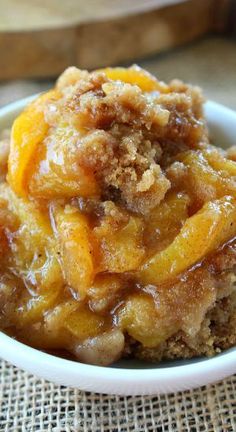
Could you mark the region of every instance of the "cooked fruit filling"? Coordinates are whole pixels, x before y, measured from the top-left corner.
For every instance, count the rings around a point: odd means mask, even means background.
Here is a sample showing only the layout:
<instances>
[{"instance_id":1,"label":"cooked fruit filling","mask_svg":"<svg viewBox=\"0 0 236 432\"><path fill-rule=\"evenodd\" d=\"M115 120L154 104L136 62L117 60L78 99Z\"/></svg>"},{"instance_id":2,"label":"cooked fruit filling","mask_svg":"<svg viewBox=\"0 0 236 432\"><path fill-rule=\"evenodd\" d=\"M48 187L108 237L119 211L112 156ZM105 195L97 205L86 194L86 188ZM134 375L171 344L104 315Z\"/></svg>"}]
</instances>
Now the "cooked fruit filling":
<instances>
[{"instance_id":1,"label":"cooked fruit filling","mask_svg":"<svg viewBox=\"0 0 236 432\"><path fill-rule=\"evenodd\" d=\"M0 326L3 331L32 346L57 353L68 353L83 362L102 365L110 364L124 356L136 356L142 359L156 361L165 358L181 358L204 354L211 355L236 343L236 240L236 151L233 147L227 152L210 144L202 107L203 99L200 89L175 80L165 84L137 66L129 68L109 68L91 73L73 68L67 69L59 78L54 89L38 97L14 120L10 137L5 131L0 144Z\"/></svg>"}]
</instances>

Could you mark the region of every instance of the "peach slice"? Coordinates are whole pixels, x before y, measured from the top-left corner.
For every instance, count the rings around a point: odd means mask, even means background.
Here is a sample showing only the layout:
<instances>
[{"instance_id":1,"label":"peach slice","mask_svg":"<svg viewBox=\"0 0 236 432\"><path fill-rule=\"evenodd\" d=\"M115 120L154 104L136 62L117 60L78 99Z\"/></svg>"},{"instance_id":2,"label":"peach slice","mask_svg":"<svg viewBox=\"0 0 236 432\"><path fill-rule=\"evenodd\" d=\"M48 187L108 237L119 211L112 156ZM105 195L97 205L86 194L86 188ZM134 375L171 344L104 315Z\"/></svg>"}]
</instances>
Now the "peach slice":
<instances>
[{"instance_id":1,"label":"peach slice","mask_svg":"<svg viewBox=\"0 0 236 432\"><path fill-rule=\"evenodd\" d=\"M117 81L117 80L139 86L141 90L145 92L158 91L162 93L168 93L169 87L163 82L158 80L152 75L138 66L136 65L129 68L117 67L112 68L110 67L99 70L105 73L108 78L112 80Z\"/></svg>"},{"instance_id":2,"label":"peach slice","mask_svg":"<svg viewBox=\"0 0 236 432\"><path fill-rule=\"evenodd\" d=\"M236 220L236 200L231 197L224 197L224 198L205 204L201 210L187 220L184 225L179 234L171 244L164 250L156 254L143 265L140 272L140 278L144 284L154 284L158 285L166 282L174 278L184 271L203 259L208 254L229 240L235 234Z\"/></svg>"},{"instance_id":3,"label":"peach slice","mask_svg":"<svg viewBox=\"0 0 236 432\"><path fill-rule=\"evenodd\" d=\"M38 98L29 105L16 119L13 124L11 135L10 152L8 166L8 180L10 185L19 196L26 196L28 190L27 179L27 175L32 169L35 163L34 159L37 147L42 142L46 135L48 130L48 125L45 120L43 109L45 103L51 99L58 99L59 93L55 90L51 90Z\"/></svg>"},{"instance_id":4,"label":"peach slice","mask_svg":"<svg viewBox=\"0 0 236 432\"><path fill-rule=\"evenodd\" d=\"M84 298L87 292L87 288L92 284L94 273L91 244L89 236L89 226L86 217L77 210L68 205L63 209L57 208L54 215L55 217L56 226L59 238L59 243L61 251L61 256L66 282L74 289L78 292L81 298Z\"/></svg>"}]
</instances>

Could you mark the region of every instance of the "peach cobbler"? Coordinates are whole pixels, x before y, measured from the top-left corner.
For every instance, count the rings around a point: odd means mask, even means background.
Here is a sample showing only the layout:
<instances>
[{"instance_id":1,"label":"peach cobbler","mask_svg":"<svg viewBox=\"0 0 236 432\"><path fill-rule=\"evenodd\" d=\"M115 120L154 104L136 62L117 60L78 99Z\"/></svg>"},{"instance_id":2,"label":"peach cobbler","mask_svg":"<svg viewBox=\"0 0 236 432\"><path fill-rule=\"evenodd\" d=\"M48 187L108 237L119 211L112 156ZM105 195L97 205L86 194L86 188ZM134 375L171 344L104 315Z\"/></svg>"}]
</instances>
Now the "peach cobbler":
<instances>
[{"instance_id":1,"label":"peach cobbler","mask_svg":"<svg viewBox=\"0 0 236 432\"><path fill-rule=\"evenodd\" d=\"M122 357L133 356L147 360L158 361L164 358L185 358L200 355L212 355L236 343L236 149L232 148L227 152L210 144L202 109L203 101L200 89L175 80L165 84L137 66L129 68L109 68L89 73L73 67L63 73L52 90L36 98L15 120L9 135L5 132L0 142L0 306L0 326L4 332L31 346L44 350L69 353L80 361L94 364L107 365Z\"/></svg>"}]
</instances>

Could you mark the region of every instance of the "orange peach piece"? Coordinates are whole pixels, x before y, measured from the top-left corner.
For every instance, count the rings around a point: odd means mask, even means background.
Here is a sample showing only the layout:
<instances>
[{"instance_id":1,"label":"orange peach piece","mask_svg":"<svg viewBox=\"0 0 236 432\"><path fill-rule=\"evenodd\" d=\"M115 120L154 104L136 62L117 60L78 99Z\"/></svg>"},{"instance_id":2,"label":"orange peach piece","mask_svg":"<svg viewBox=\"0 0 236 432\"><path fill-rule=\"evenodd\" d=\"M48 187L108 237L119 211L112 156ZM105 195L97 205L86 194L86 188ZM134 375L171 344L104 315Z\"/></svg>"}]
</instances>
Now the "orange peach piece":
<instances>
[{"instance_id":1,"label":"orange peach piece","mask_svg":"<svg viewBox=\"0 0 236 432\"><path fill-rule=\"evenodd\" d=\"M236 162L232 160L227 159L217 151L214 149L212 149L208 151L203 151L203 154L208 161L212 168L222 173L222 175L231 176L236 176Z\"/></svg>"},{"instance_id":2,"label":"orange peach piece","mask_svg":"<svg viewBox=\"0 0 236 432\"><path fill-rule=\"evenodd\" d=\"M158 80L152 75L138 66L134 65L129 68L117 67L112 68L110 67L99 70L105 73L107 77L112 80L117 81L117 80L139 86L141 90L145 92L158 91L162 93L168 93L169 87L163 82Z\"/></svg>"},{"instance_id":3,"label":"orange peach piece","mask_svg":"<svg viewBox=\"0 0 236 432\"><path fill-rule=\"evenodd\" d=\"M171 243L182 227L188 216L188 207L190 203L190 199L188 195L184 193L176 193L170 192L158 206L151 211L147 218L144 233L145 242L148 246L148 251L155 252L162 249Z\"/></svg>"},{"instance_id":4,"label":"orange peach piece","mask_svg":"<svg viewBox=\"0 0 236 432\"><path fill-rule=\"evenodd\" d=\"M31 236L32 236L45 245L45 243L50 235L52 235L52 231L49 218L47 212L41 212L38 206L32 201L26 198L22 198L18 196L11 188L7 183L0 183L0 198L5 200L7 203L9 211L13 213L18 219L21 224L25 224L27 227L27 231L29 231Z\"/></svg>"},{"instance_id":5,"label":"orange peach piece","mask_svg":"<svg viewBox=\"0 0 236 432\"><path fill-rule=\"evenodd\" d=\"M124 305L118 312L118 325L122 331L126 331L130 336L141 343L146 347L155 347L169 336L174 329L169 325L168 329L163 325L165 320L161 320L153 299L149 296L142 294L133 294L128 297Z\"/></svg>"},{"instance_id":6,"label":"orange peach piece","mask_svg":"<svg viewBox=\"0 0 236 432\"><path fill-rule=\"evenodd\" d=\"M43 109L44 103L51 99L54 99L58 97L58 92L55 90L51 90L38 98L29 105L16 119L13 124L11 135L10 150L8 166L8 182L15 192L20 196L26 196L28 191L27 178L27 172L31 169L34 162L35 153L38 146L46 136L48 129L48 124L45 122Z\"/></svg>"},{"instance_id":7,"label":"orange peach piece","mask_svg":"<svg viewBox=\"0 0 236 432\"><path fill-rule=\"evenodd\" d=\"M97 336L100 333L104 323L104 319L98 315L88 309L88 308L81 306L80 308L68 316L64 324L65 328L71 332L79 341L87 340L88 338Z\"/></svg>"},{"instance_id":8,"label":"orange peach piece","mask_svg":"<svg viewBox=\"0 0 236 432\"><path fill-rule=\"evenodd\" d=\"M178 157L188 168L188 175L186 179L186 185L190 194L194 194L197 200L199 200L203 203L209 201L209 198L216 199L226 195L236 195L236 187L229 175L222 175L222 171L220 169L226 169L226 164L230 174L234 167L230 166L230 161L222 160L220 155L218 155L213 158L213 154L211 154L206 151L201 152L189 151ZM229 165L226 163L229 162Z\"/></svg>"},{"instance_id":9,"label":"orange peach piece","mask_svg":"<svg viewBox=\"0 0 236 432\"><path fill-rule=\"evenodd\" d=\"M42 320L45 312L46 312L55 305L59 295L59 289L55 290L51 290L43 295L39 295L34 297L26 298L18 308L16 312L16 316L18 319L18 323L23 326L28 324L37 322Z\"/></svg>"},{"instance_id":10,"label":"orange peach piece","mask_svg":"<svg viewBox=\"0 0 236 432\"><path fill-rule=\"evenodd\" d=\"M56 228L58 233L62 264L67 284L77 291L82 299L86 296L88 287L92 284L94 273L92 254L92 250L89 235L89 226L85 215L82 214L77 210L68 205L63 209L59 208L55 209L55 216Z\"/></svg>"},{"instance_id":11,"label":"orange peach piece","mask_svg":"<svg viewBox=\"0 0 236 432\"><path fill-rule=\"evenodd\" d=\"M145 284L162 284L174 278L184 271L203 259L209 253L216 249L221 245L228 241L235 233L236 225L236 200L231 197L224 197L224 198L205 204L201 210L187 220L184 225L179 234L171 244L164 250L156 254L143 265L139 274L141 281Z\"/></svg>"},{"instance_id":12,"label":"orange peach piece","mask_svg":"<svg viewBox=\"0 0 236 432\"><path fill-rule=\"evenodd\" d=\"M96 229L95 230L95 236L101 246L100 250L102 257L100 267L100 271L106 271L118 273L121 273L134 270L138 268L142 261L145 253L142 242L143 225L141 220L139 218L131 216L127 224L125 224L122 228L115 230L108 224L105 223Z\"/></svg>"},{"instance_id":13,"label":"orange peach piece","mask_svg":"<svg viewBox=\"0 0 236 432\"><path fill-rule=\"evenodd\" d=\"M29 189L29 193L37 199L70 198L76 196L80 196L85 197L89 196L99 195L99 188L92 172L85 167L79 164L79 158L77 152L77 140L79 140L79 133L74 127L63 122L59 122L56 128L52 130L48 136L46 141L41 144L40 158L40 163L37 163L30 179Z\"/></svg>"},{"instance_id":14,"label":"orange peach piece","mask_svg":"<svg viewBox=\"0 0 236 432\"><path fill-rule=\"evenodd\" d=\"M55 289L55 285L62 285L62 274L57 255L56 243L50 223L50 220L47 212L42 212L36 204L26 198L22 198L17 196L7 183L2 183L0 186L0 199L4 199L7 204L8 211L16 220L16 227L19 228L15 234L13 242L14 246L12 250L13 257L15 264L21 272L30 274L40 288L40 293L49 289Z\"/></svg>"}]
</instances>

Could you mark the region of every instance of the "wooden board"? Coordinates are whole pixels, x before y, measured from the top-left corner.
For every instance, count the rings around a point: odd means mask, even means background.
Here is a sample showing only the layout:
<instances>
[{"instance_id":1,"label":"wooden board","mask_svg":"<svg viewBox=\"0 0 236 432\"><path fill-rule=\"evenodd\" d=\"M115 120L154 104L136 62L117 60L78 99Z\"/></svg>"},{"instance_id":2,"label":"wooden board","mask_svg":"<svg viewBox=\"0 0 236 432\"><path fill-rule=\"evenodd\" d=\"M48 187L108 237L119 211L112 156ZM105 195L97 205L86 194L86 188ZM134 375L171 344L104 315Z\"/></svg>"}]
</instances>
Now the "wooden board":
<instances>
[{"instance_id":1,"label":"wooden board","mask_svg":"<svg viewBox=\"0 0 236 432\"><path fill-rule=\"evenodd\" d=\"M45 77L58 75L63 69L72 64L82 68L92 68L132 61L188 42L216 28L221 30L225 28L229 6L232 0L146 0L92 0L84 2L83 0L9 0L0 4L0 79L13 79L21 77Z\"/></svg>"}]
</instances>

